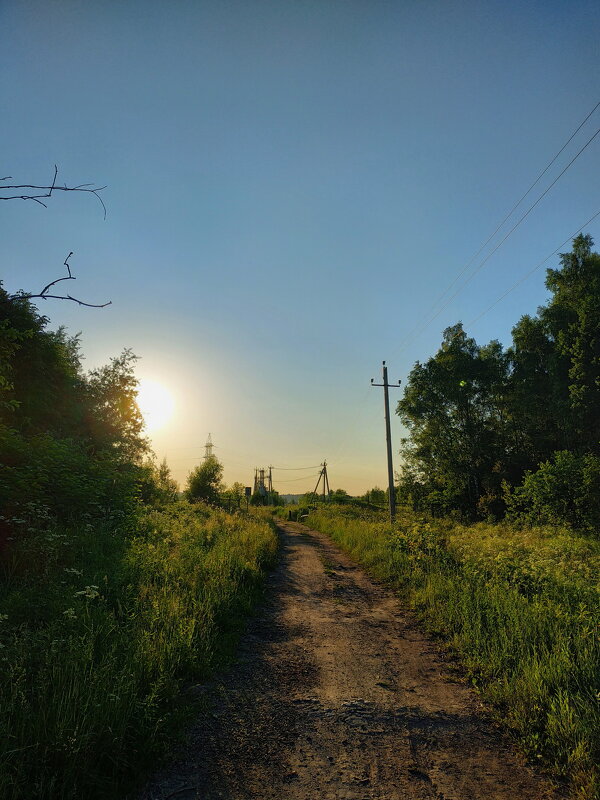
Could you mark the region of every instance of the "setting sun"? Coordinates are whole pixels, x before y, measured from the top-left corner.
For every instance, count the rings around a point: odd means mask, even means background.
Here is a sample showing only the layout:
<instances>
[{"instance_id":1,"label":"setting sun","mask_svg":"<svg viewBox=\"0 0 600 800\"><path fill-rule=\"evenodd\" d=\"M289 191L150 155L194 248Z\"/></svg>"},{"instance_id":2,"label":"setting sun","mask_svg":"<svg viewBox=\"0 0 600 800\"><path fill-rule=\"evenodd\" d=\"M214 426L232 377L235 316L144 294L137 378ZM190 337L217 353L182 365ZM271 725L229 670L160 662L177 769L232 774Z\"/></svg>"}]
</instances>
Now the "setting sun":
<instances>
[{"instance_id":1,"label":"setting sun","mask_svg":"<svg viewBox=\"0 0 600 800\"><path fill-rule=\"evenodd\" d=\"M174 407L174 400L172 394L161 384L155 381L143 379L139 385L137 402L144 419L146 429L150 431L158 429L164 426L173 415Z\"/></svg>"}]
</instances>

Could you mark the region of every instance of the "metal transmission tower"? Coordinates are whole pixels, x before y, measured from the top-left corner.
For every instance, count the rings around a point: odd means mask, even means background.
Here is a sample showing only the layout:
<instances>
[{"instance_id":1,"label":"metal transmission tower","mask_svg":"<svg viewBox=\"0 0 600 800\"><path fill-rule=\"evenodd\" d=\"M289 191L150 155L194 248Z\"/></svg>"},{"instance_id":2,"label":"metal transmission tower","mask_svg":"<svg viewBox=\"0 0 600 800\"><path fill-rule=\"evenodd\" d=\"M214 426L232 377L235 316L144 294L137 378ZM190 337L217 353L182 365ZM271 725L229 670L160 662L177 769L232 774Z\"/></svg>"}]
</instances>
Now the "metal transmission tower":
<instances>
[{"instance_id":1,"label":"metal transmission tower","mask_svg":"<svg viewBox=\"0 0 600 800\"><path fill-rule=\"evenodd\" d=\"M213 455L213 447L214 447L211 436L209 432L207 440L205 444L205 451L204 460L210 459Z\"/></svg>"},{"instance_id":2,"label":"metal transmission tower","mask_svg":"<svg viewBox=\"0 0 600 800\"><path fill-rule=\"evenodd\" d=\"M387 452L388 476L389 510L391 523L394 522L396 510L394 477L392 455L389 402L389 395L388 390L389 388L387 366L385 361L383 361L383 384L375 384L373 378L370 385L384 388L384 402ZM392 385L392 388L399 388L401 381L399 380L397 385Z\"/></svg>"},{"instance_id":3,"label":"metal transmission tower","mask_svg":"<svg viewBox=\"0 0 600 800\"><path fill-rule=\"evenodd\" d=\"M323 500L325 501L329 498L330 490L327 471L327 463L325 460L321 466L321 470L314 491L311 493L316 497L318 493L317 491L319 486L322 480L322 486Z\"/></svg>"}]
</instances>

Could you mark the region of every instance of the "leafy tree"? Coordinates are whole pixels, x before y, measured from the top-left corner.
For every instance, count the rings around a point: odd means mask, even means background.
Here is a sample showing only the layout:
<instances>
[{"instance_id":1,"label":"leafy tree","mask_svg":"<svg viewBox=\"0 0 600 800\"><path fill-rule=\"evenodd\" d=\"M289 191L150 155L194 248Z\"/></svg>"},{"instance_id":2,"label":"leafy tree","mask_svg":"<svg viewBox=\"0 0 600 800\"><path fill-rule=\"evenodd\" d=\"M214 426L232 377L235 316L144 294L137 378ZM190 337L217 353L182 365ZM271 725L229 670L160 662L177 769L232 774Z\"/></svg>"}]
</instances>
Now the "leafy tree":
<instances>
[{"instance_id":1,"label":"leafy tree","mask_svg":"<svg viewBox=\"0 0 600 800\"><path fill-rule=\"evenodd\" d=\"M447 329L439 352L424 364L416 362L397 410L410 433L403 447L404 462L399 489L400 498L416 507L443 514L456 508L469 515L501 516L503 512L503 480L516 487L526 475L523 491L508 495L513 511L517 502L532 509L553 508L552 514L564 520L569 514L576 525L585 519L584 505L594 515L593 493L595 461L585 461L585 455L600 456L600 256L591 250L593 242L590 236L580 235L574 238L572 252L560 255L560 269L548 269L546 285L553 295L535 316L525 315L513 329L513 343L505 353L497 341L482 347L466 335L460 324ZM544 488L551 486L558 493L552 504ZM566 501L578 485L577 501ZM570 469L573 487L566 486Z\"/></svg>"},{"instance_id":2,"label":"leafy tree","mask_svg":"<svg viewBox=\"0 0 600 800\"><path fill-rule=\"evenodd\" d=\"M513 343L507 353L510 364L510 379L507 390L507 417L512 423L513 447L519 454L521 469L533 469L556 449L569 447L572 442L572 435L566 378L568 365L556 350L553 339L542 318L525 315L513 329ZM520 480L520 475L513 475L515 481Z\"/></svg>"},{"instance_id":3,"label":"leafy tree","mask_svg":"<svg viewBox=\"0 0 600 800\"><path fill-rule=\"evenodd\" d=\"M269 492L254 492L250 499L250 504L254 506L281 505L286 504L281 499L279 493L276 491Z\"/></svg>"},{"instance_id":4,"label":"leafy tree","mask_svg":"<svg viewBox=\"0 0 600 800\"><path fill-rule=\"evenodd\" d=\"M343 504L348 503L351 499L350 495L345 490L341 489L337 489L330 492L329 497L331 502L339 504Z\"/></svg>"},{"instance_id":5,"label":"leafy tree","mask_svg":"<svg viewBox=\"0 0 600 800\"><path fill-rule=\"evenodd\" d=\"M363 495L361 499L368 503L381 506L385 505L387 501L387 492L384 490L376 486L369 490Z\"/></svg>"},{"instance_id":6,"label":"leafy tree","mask_svg":"<svg viewBox=\"0 0 600 800\"><path fill-rule=\"evenodd\" d=\"M573 420L573 432L576 438L575 446L578 450L600 452L600 326L600 255L591 251L593 243L591 236L581 234L574 239L572 252L561 255L561 270L547 270L546 286L554 293L550 303L540 311L540 316L555 345L557 353L567 368L566 387Z\"/></svg>"},{"instance_id":7,"label":"leafy tree","mask_svg":"<svg viewBox=\"0 0 600 800\"><path fill-rule=\"evenodd\" d=\"M240 508L243 499L245 495L245 488L243 484L239 482L234 482L231 486L223 490L222 498L226 499L228 508L234 507L235 508Z\"/></svg>"},{"instance_id":8,"label":"leafy tree","mask_svg":"<svg viewBox=\"0 0 600 800\"><path fill-rule=\"evenodd\" d=\"M138 480L140 498L144 503L159 506L173 502L177 499L179 492L179 488L177 483L172 477L170 469L165 458L158 466L152 457L145 461L140 469L140 476Z\"/></svg>"},{"instance_id":9,"label":"leafy tree","mask_svg":"<svg viewBox=\"0 0 600 800\"><path fill-rule=\"evenodd\" d=\"M231 495L229 496L239 504L245 495L245 486L240 482L235 482L228 488L227 492Z\"/></svg>"},{"instance_id":10,"label":"leafy tree","mask_svg":"<svg viewBox=\"0 0 600 800\"><path fill-rule=\"evenodd\" d=\"M202 501L216 505L219 503L219 497L222 490L222 484L223 466L215 456L209 456L199 465L192 470L188 476L185 494L189 501Z\"/></svg>"},{"instance_id":11,"label":"leafy tree","mask_svg":"<svg viewBox=\"0 0 600 800\"><path fill-rule=\"evenodd\" d=\"M134 367L137 357L127 348L121 355L112 359L109 364L90 372L87 381L87 391L93 413L86 420L96 447L101 450L110 449L122 459L137 461L149 451L148 440L143 435L143 419L137 403L137 380L134 373Z\"/></svg>"},{"instance_id":12,"label":"leafy tree","mask_svg":"<svg viewBox=\"0 0 600 800\"><path fill-rule=\"evenodd\" d=\"M62 327L56 332L46 330L48 319L40 315L28 300L19 296L12 298L0 287L0 390L3 402L0 411L2 421L30 434L46 432L67 435L78 435L82 432L83 416L86 401L79 354L78 337L68 337Z\"/></svg>"},{"instance_id":13,"label":"leafy tree","mask_svg":"<svg viewBox=\"0 0 600 800\"><path fill-rule=\"evenodd\" d=\"M591 252L593 241L589 235L579 235L574 239L572 252L560 255L561 269L547 271L546 287L553 293L549 303L539 309L537 317L524 316L513 330L513 346L509 352L512 368L510 391L510 411L524 456L524 466L530 469L551 456L554 451L568 449L579 453L600 451L600 298L600 255Z\"/></svg>"},{"instance_id":14,"label":"leafy tree","mask_svg":"<svg viewBox=\"0 0 600 800\"><path fill-rule=\"evenodd\" d=\"M165 457L163 460L158 467L157 478L157 484L161 492L163 492L167 500L171 501L176 499L179 493L179 487L177 481L173 478Z\"/></svg>"},{"instance_id":15,"label":"leafy tree","mask_svg":"<svg viewBox=\"0 0 600 800\"><path fill-rule=\"evenodd\" d=\"M412 482L416 480L428 484L435 497L435 503L443 508L456 507L469 514L474 514L480 497L495 484L499 491L502 473L498 466L505 451L505 436L502 400L505 392L508 370L507 358L498 342L494 341L482 348L467 335L460 323L445 330L441 350L424 364L417 362L410 374L403 398L398 404L397 412L410 432L410 441L404 446L405 468Z\"/></svg>"},{"instance_id":16,"label":"leafy tree","mask_svg":"<svg viewBox=\"0 0 600 800\"><path fill-rule=\"evenodd\" d=\"M48 319L40 315L28 299L19 295L10 297L0 288L0 429L0 515L9 520L29 520L37 507L37 517L67 519L102 508L113 508L134 501L143 478L141 461L148 447L142 435L141 418L135 400L134 356L127 351L108 365L86 376L81 370L78 337L69 337L62 328L54 332L47 329ZM10 523L13 528L25 523ZM19 530L9 530L10 536Z\"/></svg>"}]
</instances>

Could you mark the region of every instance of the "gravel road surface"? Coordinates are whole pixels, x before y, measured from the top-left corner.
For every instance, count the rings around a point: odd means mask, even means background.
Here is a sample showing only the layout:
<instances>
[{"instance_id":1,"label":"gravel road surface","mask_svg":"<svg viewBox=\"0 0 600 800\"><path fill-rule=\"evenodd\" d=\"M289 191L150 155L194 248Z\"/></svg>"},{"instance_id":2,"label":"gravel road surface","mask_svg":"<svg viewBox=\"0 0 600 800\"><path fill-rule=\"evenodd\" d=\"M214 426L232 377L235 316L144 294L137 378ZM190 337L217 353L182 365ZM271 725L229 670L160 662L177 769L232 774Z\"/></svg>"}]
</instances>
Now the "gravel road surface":
<instances>
[{"instance_id":1,"label":"gravel road surface","mask_svg":"<svg viewBox=\"0 0 600 800\"><path fill-rule=\"evenodd\" d=\"M412 614L404 609L391 591L375 583L324 536L297 523L281 523L282 560L270 581L268 600L242 640L239 661L208 690L214 701L212 713L197 721L178 760L153 778L138 800L418 800L539 800L556 796L542 778L530 770L437 645L424 635Z\"/></svg>"}]
</instances>

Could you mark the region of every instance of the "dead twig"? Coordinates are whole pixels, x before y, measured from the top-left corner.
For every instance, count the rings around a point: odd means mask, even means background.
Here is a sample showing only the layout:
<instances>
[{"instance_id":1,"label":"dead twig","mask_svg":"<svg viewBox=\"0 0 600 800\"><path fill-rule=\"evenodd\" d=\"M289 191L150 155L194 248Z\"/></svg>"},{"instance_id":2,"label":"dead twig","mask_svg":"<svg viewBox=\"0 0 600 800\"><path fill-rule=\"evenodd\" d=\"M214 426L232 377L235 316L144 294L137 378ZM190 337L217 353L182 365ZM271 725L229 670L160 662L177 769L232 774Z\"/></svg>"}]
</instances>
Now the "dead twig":
<instances>
[{"instance_id":1,"label":"dead twig","mask_svg":"<svg viewBox=\"0 0 600 800\"><path fill-rule=\"evenodd\" d=\"M83 192L93 194L99 201L103 209L104 218L106 219L107 211L105 204L99 194L107 186L96 187L91 183L80 184L76 186L57 185L58 166L54 164L54 175L51 184L48 186L24 184L18 185L0 185L0 200L31 200L45 207L48 207L44 200L50 198L54 192L58 191L65 192ZM2 193L15 190L34 190L41 193L24 193L8 195ZM0 179L0 183L7 180L11 180L13 176L6 176Z\"/></svg>"},{"instance_id":2,"label":"dead twig","mask_svg":"<svg viewBox=\"0 0 600 800\"><path fill-rule=\"evenodd\" d=\"M62 281L71 280L76 280L76 277L72 275L71 269L69 264L69 260L73 254L72 250L64 261L64 265L67 269L67 276L60 277L50 282L37 294L21 292L9 296L10 299L23 298L28 300L35 299L56 299L72 301L82 306L97 308L103 308L112 304L112 300L102 304L93 304L82 301L68 294L65 296L49 295L48 291L51 287Z\"/></svg>"}]
</instances>

